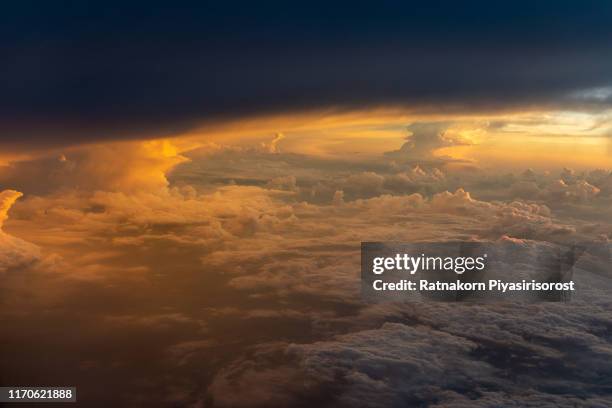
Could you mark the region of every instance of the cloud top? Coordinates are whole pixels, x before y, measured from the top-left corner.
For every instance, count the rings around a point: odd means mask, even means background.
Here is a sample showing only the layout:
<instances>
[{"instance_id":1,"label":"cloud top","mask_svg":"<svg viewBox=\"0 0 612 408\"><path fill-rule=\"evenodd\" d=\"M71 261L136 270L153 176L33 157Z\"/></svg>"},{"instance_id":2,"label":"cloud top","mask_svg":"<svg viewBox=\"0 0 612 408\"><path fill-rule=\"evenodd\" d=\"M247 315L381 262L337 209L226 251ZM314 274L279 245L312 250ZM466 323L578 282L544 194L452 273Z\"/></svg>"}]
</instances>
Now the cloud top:
<instances>
[{"instance_id":1,"label":"cloud top","mask_svg":"<svg viewBox=\"0 0 612 408\"><path fill-rule=\"evenodd\" d=\"M34 245L23 240L5 233L2 229L4 223L8 217L8 212L17 199L21 197L23 193L13 190L5 190L0 193L0 272L4 272L10 268L22 266L31 262L39 258L40 254L39 248Z\"/></svg>"}]
</instances>

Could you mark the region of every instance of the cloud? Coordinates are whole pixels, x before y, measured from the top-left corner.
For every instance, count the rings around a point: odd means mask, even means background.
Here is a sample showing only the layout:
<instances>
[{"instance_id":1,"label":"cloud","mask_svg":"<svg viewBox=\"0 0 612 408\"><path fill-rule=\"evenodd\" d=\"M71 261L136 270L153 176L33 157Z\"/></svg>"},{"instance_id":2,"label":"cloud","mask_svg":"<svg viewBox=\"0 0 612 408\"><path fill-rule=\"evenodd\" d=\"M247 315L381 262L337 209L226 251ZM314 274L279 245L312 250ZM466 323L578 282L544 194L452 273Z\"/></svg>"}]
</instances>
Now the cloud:
<instances>
[{"instance_id":1,"label":"cloud","mask_svg":"<svg viewBox=\"0 0 612 408\"><path fill-rule=\"evenodd\" d=\"M24 199L12 206L19 192L3 192L3 218L10 207L11 217L3 227L55 255L53 265L32 264L21 273L5 273L0 288L7 296L0 315L12 323L1 332L10 352L2 359L10 372L25 375L35 370L74 380L89 401L106 394L94 384L104 383L122 391L112 397L135 407L156 401L162 405L245 406L400 406L424 404L441 407L518 405L561 406L605 404L609 399L599 379L610 377L609 262L601 261L610 242L609 199L605 189L610 170L545 173L537 170L508 174L490 170L456 171L439 163L394 163L382 155L365 160L342 157L323 158L262 147L259 140L243 146L220 146L192 153L177 140L147 144L138 142L85 146L43 159L13 163L3 181L28 187ZM369 305L359 295L359 242L390 241L500 240L508 246L521 246L535 254L537 248L553 249L583 241L596 242L579 260L574 275L580 290L569 303L480 305L417 303ZM40 358L40 350L56 349L62 364ZM423 151L447 143L431 132L433 143L422 142ZM559 197L549 186L559 180L565 185ZM527 277L534 271L527 265L519 271Z\"/></svg>"},{"instance_id":2,"label":"cloud","mask_svg":"<svg viewBox=\"0 0 612 408\"><path fill-rule=\"evenodd\" d=\"M385 181L384 177L373 172L363 172L363 173L351 175L346 180L343 191L352 195L352 196L363 197L376 196L381 194L383 190L383 185Z\"/></svg>"},{"instance_id":3,"label":"cloud","mask_svg":"<svg viewBox=\"0 0 612 408\"><path fill-rule=\"evenodd\" d=\"M602 404L606 400L605 391L591 388L592 377L609 373L609 368L597 360L609 354L602 337L584 333L582 326L605 316L586 316L581 308L572 309L568 318L557 306L512 306L515 311L503 305L486 307L436 304L413 304L413 311L405 305L397 306L397 320L406 321L414 319L413 323L385 323L376 329L358 330L323 341L306 344L279 344L260 347L250 358L238 359L219 373L208 390L216 406L256 406L275 403L298 406L308 398L330 402L339 407L397 407L424 403L434 406L446 407L537 404L546 407ZM565 352L558 351L557 341L567 340ZM526 390L521 384L526 381L532 385ZM572 321L583 316L587 321ZM579 368L573 365L582 358Z\"/></svg>"},{"instance_id":4,"label":"cloud","mask_svg":"<svg viewBox=\"0 0 612 408\"><path fill-rule=\"evenodd\" d=\"M612 285L609 277L600 277L586 269L578 268L573 277L580 289L570 303L536 303L510 302L491 304L472 304L433 302L390 303L363 306L356 315L328 317L327 326L341 327L341 334L331 335L320 341L260 344L219 371L207 391L215 406L301 405L313 401L324 401L335 406L382 407L421 404L444 407L519 405L530 404L547 407L584 405L589 406L605 406L609 398L605 387L600 387L595 379L610 375L610 366L606 362L611 353L605 327L612 325L606 296ZM504 244L525 246L533 250L550 244L523 240L506 240ZM520 267L527 270L535 266L527 264ZM528 390L523 387L525 383L531 384Z\"/></svg>"},{"instance_id":5,"label":"cloud","mask_svg":"<svg viewBox=\"0 0 612 408\"><path fill-rule=\"evenodd\" d=\"M27 193L44 194L61 190L77 189L84 191L93 191L98 190L131 192L144 191L148 192L165 189L168 184L166 175L174 166L188 160L180 154L180 147L166 140L128 142L89 146L73 149L59 156L55 155L12 162L0 170L0 181L5 185L14 186Z\"/></svg>"},{"instance_id":6,"label":"cloud","mask_svg":"<svg viewBox=\"0 0 612 408\"><path fill-rule=\"evenodd\" d=\"M449 137L445 132L452 126L448 123L440 122L433 122L429 123L413 123L406 128L410 133L405 142L399 150L385 153L386 156L397 161L425 161L429 160L442 161L445 159L434 156L435 152L440 149L446 147L466 145L471 145L468 141L456 138Z\"/></svg>"},{"instance_id":7,"label":"cloud","mask_svg":"<svg viewBox=\"0 0 612 408\"><path fill-rule=\"evenodd\" d=\"M5 190L0 193L0 229L4 222L8 217L8 212L11 207L19 197L20 198L23 194L14 190Z\"/></svg>"},{"instance_id":8,"label":"cloud","mask_svg":"<svg viewBox=\"0 0 612 408\"><path fill-rule=\"evenodd\" d=\"M268 144L264 144L264 146L270 154L271 153L280 153L280 150L278 146L278 143L285 138L285 134L278 132L275 136L273 140Z\"/></svg>"},{"instance_id":9,"label":"cloud","mask_svg":"<svg viewBox=\"0 0 612 408\"><path fill-rule=\"evenodd\" d=\"M40 251L38 247L21 239L5 233L2 229L4 223L7 219L9 210L18 198L22 196L20 192L13 190L5 190L0 193L0 273L5 272L10 269L27 265L40 258Z\"/></svg>"},{"instance_id":10,"label":"cloud","mask_svg":"<svg viewBox=\"0 0 612 408\"><path fill-rule=\"evenodd\" d=\"M608 24L612 10L604 2L585 10L574 4L555 8L529 5L531 12L526 17L524 2L500 9L480 0L467 5L448 4L435 10L424 5L406 4L385 5L374 10L364 6L353 7L349 13L341 6L327 7L323 16L317 6L290 7L278 4L268 8L243 5L243 17L237 18L233 8L222 4L213 8L196 6L169 11L155 4L145 15L139 7L122 6L110 13L102 5L79 6L61 13L52 7L29 9L16 4L6 13L3 52L12 63L7 69L0 94L0 129L4 148L38 144L43 147L180 133L204 121L253 114L311 109L401 105L433 112L539 106L592 107L610 104L601 90L610 88L612 61L607 50L611 34ZM112 27L120 43L89 27ZM33 34L24 29L34 22L40 30ZM69 24L85 17L84 25ZM453 36L446 34L451 21Z\"/></svg>"}]
</instances>

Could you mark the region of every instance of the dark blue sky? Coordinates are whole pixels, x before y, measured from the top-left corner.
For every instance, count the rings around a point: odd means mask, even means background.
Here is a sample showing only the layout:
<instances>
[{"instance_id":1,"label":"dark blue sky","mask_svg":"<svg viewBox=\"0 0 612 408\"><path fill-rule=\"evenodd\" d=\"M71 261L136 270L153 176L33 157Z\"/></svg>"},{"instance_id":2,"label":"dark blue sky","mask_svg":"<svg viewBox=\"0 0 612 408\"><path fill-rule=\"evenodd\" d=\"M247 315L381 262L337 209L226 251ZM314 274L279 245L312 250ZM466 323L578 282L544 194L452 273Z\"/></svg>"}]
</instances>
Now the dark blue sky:
<instances>
[{"instance_id":1,"label":"dark blue sky","mask_svg":"<svg viewBox=\"0 0 612 408\"><path fill-rule=\"evenodd\" d=\"M352 108L394 104L433 109L493 109L532 105L564 105L575 103L566 97L574 90L612 85L612 1L468 2L299 2L129 2L21 2L5 3L0 11L0 139L6 143L70 143L78 141L153 135L185 129L206 120L243 115L329 107Z\"/></svg>"}]
</instances>

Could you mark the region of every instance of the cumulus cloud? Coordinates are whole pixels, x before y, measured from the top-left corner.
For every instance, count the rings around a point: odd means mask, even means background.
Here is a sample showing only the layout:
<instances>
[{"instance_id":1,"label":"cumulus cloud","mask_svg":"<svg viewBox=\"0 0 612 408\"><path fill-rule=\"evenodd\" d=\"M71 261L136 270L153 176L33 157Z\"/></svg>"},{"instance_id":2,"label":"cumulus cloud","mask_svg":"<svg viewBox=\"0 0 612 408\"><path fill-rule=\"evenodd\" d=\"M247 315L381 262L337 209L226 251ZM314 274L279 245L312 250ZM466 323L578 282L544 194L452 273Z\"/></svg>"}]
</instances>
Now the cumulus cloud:
<instances>
[{"instance_id":1,"label":"cumulus cloud","mask_svg":"<svg viewBox=\"0 0 612 408\"><path fill-rule=\"evenodd\" d=\"M11 207L19 197L20 198L23 194L14 190L5 190L0 193L0 228L2 227L4 222L8 217L8 212Z\"/></svg>"},{"instance_id":2,"label":"cumulus cloud","mask_svg":"<svg viewBox=\"0 0 612 408\"><path fill-rule=\"evenodd\" d=\"M273 140L268 143L270 144L265 144L264 147L266 148L269 153L280 153L280 150L278 145L280 141L284 139L285 137L284 133L278 132L275 136Z\"/></svg>"},{"instance_id":3,"label":"cumulus cloud","mask_svg":"<svg viewBox=\"0 0 612 408\"><path fill-rule=\"evenodd\" d=\"M437 150L446 147L465 145L470 145L470 143L457 137L450 137L446 132L450 128L451 124L438 122L429 122L427 123L413 123L406 128L410 133L405 142L399 150L388 152L384 154L390 158L398 161L441 160L441 158L437 158L434 154Z\"/></svg>"},{"instance_id":4,"label":"cumulus cloud","mask_svg":"<svg viewBox=\"0 0 612 408\"><path fill-rule=\"evenodd\" d=\"M9 269L26 265L40 258L40 251L38 247L19 238L9 235L2 230L3 225L8 217L8 212L17 199L23 195L19 192L14 190L5 190L0 193L0 272L5 272Z\"/></svg>"},{"instance_id":5,"label":"cumulus cloud","mask_svg":"<svg viewBox=\"0 0 612 408\"><path fill-rule=\"evenodd\" d=\"M179 153L181 149L174 144L164 140L155 140L106 144L81 147L72 149L59 157L53 154L32 159L15 161L0 170L0 182L4 185L13 186L26 193L39 195L68 190L79 190L87 192L99 190L133 192L155 192L163 190L168 186L167 173L178 164L188 160Z\"/></svg>"}]
</instances>

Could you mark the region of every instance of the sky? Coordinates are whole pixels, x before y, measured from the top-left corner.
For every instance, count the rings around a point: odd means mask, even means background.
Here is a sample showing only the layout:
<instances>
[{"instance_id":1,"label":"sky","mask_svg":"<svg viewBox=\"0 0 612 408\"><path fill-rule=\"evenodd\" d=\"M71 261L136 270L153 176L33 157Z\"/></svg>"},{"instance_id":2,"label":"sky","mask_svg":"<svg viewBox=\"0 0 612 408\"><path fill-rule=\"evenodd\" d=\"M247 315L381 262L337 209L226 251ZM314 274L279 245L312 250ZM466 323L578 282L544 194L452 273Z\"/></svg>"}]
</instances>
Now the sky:
<instances>
[{"instance_id":1,"label":"sky","mask_svg":"<svg viewBox=\"0 0 612 408\"><path fill-rule=\"evenodd\" d=\"M612 239L612 7L609 2L382 2L290 3L154 2L65 2L6 3L0 13L0 242L0 380L3 384L76 386L81 406L300 407L488 407L493 406L592 407L612 405L609 378L612 372L610 243ZM360 242L483 241L531 253L585 247L572 272L578 289L569 302L503 302L494 304L427 302L366 303L360 296ZM536 266L524 263L516 276L531 276Z\"/></svg>"},{"instance_id":2,"label":"sky","mask_svg":"<svg viewBox=\"0 0 612 408\"><path fill-rule=\"evenodd\" d=\"M454 111L467 112L538 107L606 109L609 105L612 85L610 52L612 7L607 1L503 2L380 2L374 7L368 2L289 4L285 2L252 3L180 2L170 9L165 2L66 2L52 4L21 2L3 5L0 47L5 58L1 80L0 119L3 148L61 145L102 140L172 135L221 118L327 108L342 109L401 106L427 112Z\"/></svg>"}]
</instances>

